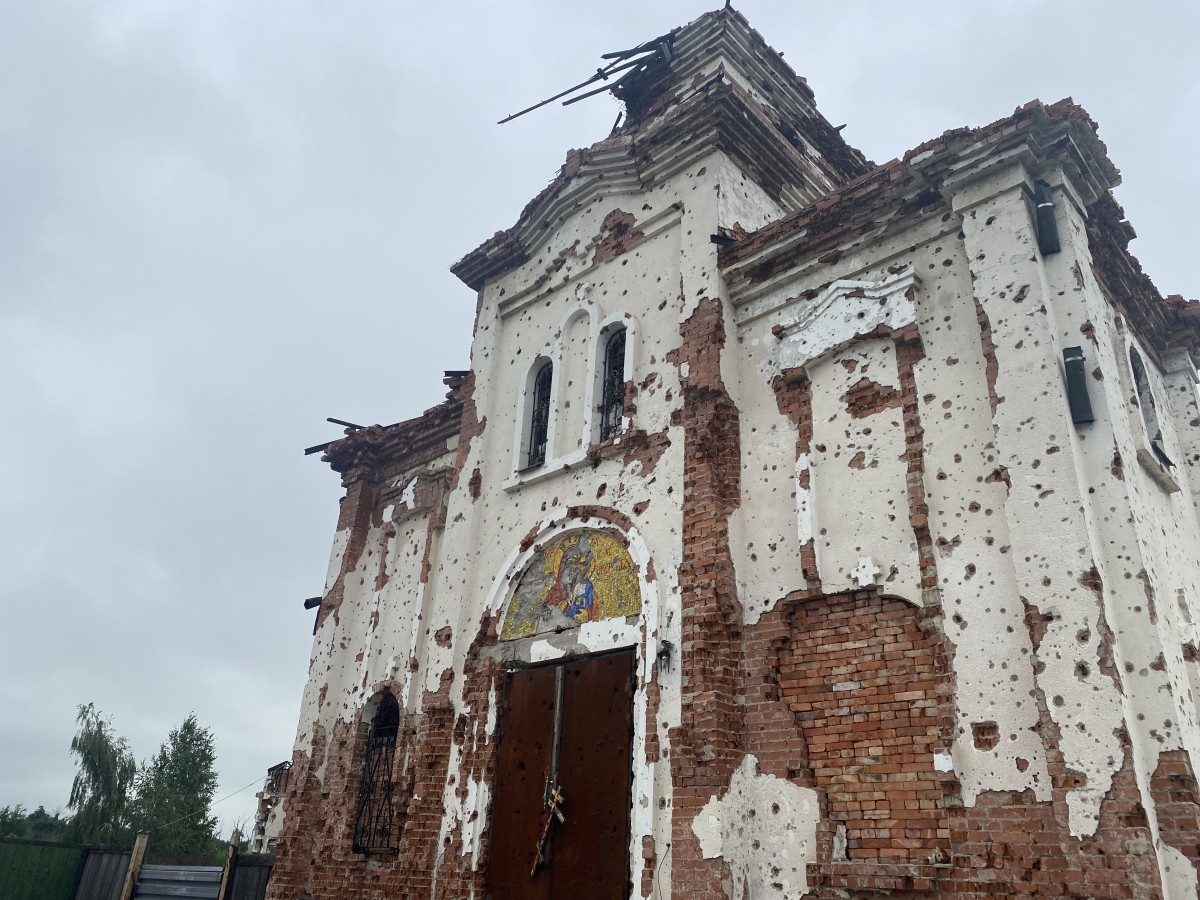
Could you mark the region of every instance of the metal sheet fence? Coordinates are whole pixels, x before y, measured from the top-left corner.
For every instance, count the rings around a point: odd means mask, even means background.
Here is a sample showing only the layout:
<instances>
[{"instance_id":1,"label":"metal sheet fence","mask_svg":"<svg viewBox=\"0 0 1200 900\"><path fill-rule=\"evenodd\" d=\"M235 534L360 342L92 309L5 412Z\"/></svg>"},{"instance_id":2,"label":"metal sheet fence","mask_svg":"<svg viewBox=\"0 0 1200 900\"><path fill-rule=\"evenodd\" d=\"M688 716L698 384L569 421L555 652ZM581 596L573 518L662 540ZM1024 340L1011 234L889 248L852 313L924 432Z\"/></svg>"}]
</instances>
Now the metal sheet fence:
<instances>
[{"instance_id":1,"label":"metal sheet fence","mask_svg":"<svg viewBox=\"0 0 1200 900\"><path fill-rule=\"evenodd\" d=\"M0 838L0 900L118 900L132 856L131 850L118 848L91 848L61 843ZM164 898L194 898L198 900L217 900L222 874L221 867L142 865L135 894L136 900L160 900ZM263 900L275 858L273 854L235 854L224 900Z\"/></svg>"},{"instance_id":2,"label":"metal sheet fence","mask_svg":"<svg viewBox=\"0 0 1200 900\"><path fill-rule=\"evenodd\" d=\"M210 866L187 866L145 865L140 870L134 900L173 900L177 898L192 898L196 900L217 900L220 890L222 868Z\"/></svg>"},{"instance_id":3,"label":"metal sheet fence","mask_svg":"<svg viewBox=\"0 0 1200 900\"><path fill-rule=\"evenodd\" d=\"M30 840L0 839L0 896L7 900L71 900L83 865L85 854L84 848L74 845Z\"/></svg>"},{"instance_id":4,"label":"metal sheet fence","mask_svg":"<svg viewBox=\"0 0 1200 900\"><path fill-rule=\"evenodd\" d=\"M74 896L74 900L118 900L132 854L129 849L115 849L89 848L87 853L79 883Z\"/></svg>"},{"instance_id":5,"label":"metal sheet fence","mask_svg":"<svg viewBox=\"0 0 1200 900\"><path fill-rule=\"evenodd\" d=\"M222 870L218 867L143 865L140 871L134 896L136 900L164 900L168 898L184 897L199 900L217 900L219 892Z\"/></svg>"}]
</instances>

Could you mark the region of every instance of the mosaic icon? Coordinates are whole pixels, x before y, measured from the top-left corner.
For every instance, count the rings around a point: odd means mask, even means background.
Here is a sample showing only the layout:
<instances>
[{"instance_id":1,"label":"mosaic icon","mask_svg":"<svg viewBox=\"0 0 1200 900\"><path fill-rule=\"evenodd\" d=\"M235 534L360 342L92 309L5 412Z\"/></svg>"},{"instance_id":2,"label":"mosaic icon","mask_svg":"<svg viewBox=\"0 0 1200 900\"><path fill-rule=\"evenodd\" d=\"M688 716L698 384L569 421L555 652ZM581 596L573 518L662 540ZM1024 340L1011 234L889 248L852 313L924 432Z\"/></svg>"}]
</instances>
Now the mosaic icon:
<instances>
[{"instance_id":1,"label":"mosaic icon","mask_svg":"<svg viewBox=\"0 0 1200 900\"><path fill-rule=\"evenodd\" d=\"M624 545L610 533L596 530L580 530L566 534L546 546L535 555L522 575L510 604L500 640L511 640L541 633L575 628L585 622L637 615L641 609L640 590L636 567Z\"/></svg>"}]
</instances>

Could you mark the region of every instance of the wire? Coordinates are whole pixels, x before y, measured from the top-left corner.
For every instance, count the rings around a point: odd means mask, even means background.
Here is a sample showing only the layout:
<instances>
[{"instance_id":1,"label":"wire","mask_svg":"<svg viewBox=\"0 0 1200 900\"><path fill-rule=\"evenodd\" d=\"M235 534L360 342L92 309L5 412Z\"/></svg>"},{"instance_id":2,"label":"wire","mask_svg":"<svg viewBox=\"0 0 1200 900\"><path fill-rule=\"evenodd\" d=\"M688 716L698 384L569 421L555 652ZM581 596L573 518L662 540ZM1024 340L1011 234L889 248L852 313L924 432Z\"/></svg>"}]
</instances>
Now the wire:
<instances>
[{"instance_id":1,"label":"wire","mask_svg":"<svg viewBox=\"0 0 1200 900\"><path fill-rule=\"evenodd\" d=\"M207 809L211 809L214 806L239 794L260 782L265 782L266 776L263 776L256 779L239 789L223 797L208 804ZM166 829L195 815L206 811L203 807L192 813L189 813L175 820L164 825L158 826L161 829Z\"/></svg>"}]
</instances>

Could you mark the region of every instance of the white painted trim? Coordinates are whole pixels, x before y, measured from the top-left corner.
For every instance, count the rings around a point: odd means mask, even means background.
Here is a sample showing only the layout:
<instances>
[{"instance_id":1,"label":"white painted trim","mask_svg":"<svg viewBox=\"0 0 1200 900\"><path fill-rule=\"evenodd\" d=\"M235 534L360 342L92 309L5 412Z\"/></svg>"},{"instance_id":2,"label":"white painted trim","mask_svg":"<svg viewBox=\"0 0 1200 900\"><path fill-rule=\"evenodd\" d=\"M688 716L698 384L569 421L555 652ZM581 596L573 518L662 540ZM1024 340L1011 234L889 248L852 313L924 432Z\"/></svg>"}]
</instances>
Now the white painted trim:
<instances>
[{"instance_id":1,"label":"white painted trim","mask_svg":"<svg viewBox=\"0 0 1200 900\"><path fill-rule=\"evenodd\" d=\"M654 775L658 762L646 762L648 687L657 678L656 663L660 608L656 582L648 579L652 557L645 542L634 526L626 530L600 517L573 518L565 507L558 507L540 522L534 538L524 550L516 546L494 577L485 608L493 614L502 613L497 625L497 634L501 633L516 586L529 563L545 544L570 532L587 528L622 533L637 571L641 605L637 624L632 626L620 619L582 624L577 642L590 654L631 647L635 649L635 665L638 678L634 691L632 757L633 779L630 817L629 870L636 886L642 861L642 839L653 834L658 807ZM567 658L565 654L555 657L542 650L547 659Z\"/></svg>"},{"instance_id":2,"label":"white painted trim","mask_svg":"<svg viewBox=\"0 0 1200 900\"><path fill-rule=\"evenodd\" d=\"M599 398L602 399L604 359L608 341L616 330L623 328L625 332L625 351L623 381L628 383L634 377L637 336L637 323L635 318L624 313L616 313L608 316L601 322L592 345L589 363L589 369L592 374L587 390L587 419L584 445L600 443L600 418L598 414ZM631 416L624 415L617 436L625 435L631 427Z\"/></svg>"},{"instance_id":3,"label":"white painted trim","mask_svg":"<svg viewBox=\"0 0 1200 900\"><path fill-rule=\"evenodd\" d=\"M518 401L517 427L515 431L512 456L514 476L525 467L533 413L532 395L535 378L545 364L555 366L552 376L551 394L547 438L547 450L546 461L537 470L543 469L550 461L555 415L555 398L560 372L554 358L545 354L538 354L530 364L526 372L524 387Z\"/></svg>"}]
</instances>

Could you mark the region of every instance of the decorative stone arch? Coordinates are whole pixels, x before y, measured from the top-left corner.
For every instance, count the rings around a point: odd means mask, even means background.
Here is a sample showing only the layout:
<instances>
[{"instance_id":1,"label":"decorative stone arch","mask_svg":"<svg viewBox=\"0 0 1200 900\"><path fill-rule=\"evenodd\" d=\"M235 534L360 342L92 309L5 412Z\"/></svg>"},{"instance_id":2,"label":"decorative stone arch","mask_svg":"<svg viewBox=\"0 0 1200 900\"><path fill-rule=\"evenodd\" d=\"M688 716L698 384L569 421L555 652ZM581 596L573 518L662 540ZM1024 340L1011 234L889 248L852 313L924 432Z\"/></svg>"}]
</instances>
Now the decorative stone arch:
<instances>
[{"instance_id":1,"label":"decorative stone arch","mask_svg":"<svg viewBox=\"0 0 1200 900\"><path fill-rule=\"evenodd\" d=\"M530 566L573 534L596 533L620 544L628 556L635 575L640 602L637 611L630 610L627 616L637 616L637 622L625 622L623 629L614 629L611 603L602 605L600 619L576 619L579 628L605 620L610 621L605 630L611 634L602 645L588 646L588 652L638 645L640 662L646 654L644 635L654 635L658 628L659 603L653 568L647 547L631 521L618 511L596 506L557 509L540 522L511 553L494 579L487 601L487 610L498 619L497 635L501 641L561 632L551 629L541 632L504 636L522 580L529 572ZM582 641L590 640L591 635L580 635Z\"/></svg>"},{"instance_id":2,"label":"decorative stone arch","mask_svg":"<svg viewBox=\"0 0 1200 900\"><path fill-rule=\"evenodd\" d=\"M661 790L656 790L653 763L658 759L657 742L660 677L675 661L664 661L659 655L665 647L678 646L678 635L668 640L668 630L660 630L660 601L651 557L643 539L626 515L602 506L558 508L535 526L511 553L494 578L486 605L496 624L491 643L480 651L514 669L550 663L567 663L620 651L633 651L635 680L632 704L632 800L629 825L629 870L635 882L643 865L642 842L653 834ZM618 545L630 563L639 599L638 608L630 615L599 598L602 608L597 618L579 614L572 624L559 622L560 628L548 627L521 634L513 633L514 600L522 599L522 584L532 567L548 565L551 581L565 551L579 548L585 535L605 552ZM545 581L545 568L532 579ZM672 697L678 684L670 678Z\"/></svg>"},{"instance_id":3,"label":"decorative stone arch","mask_svg":"<svg viewBox=\"0 0 1200 900\"><path fill-rule=\"evenodd\" d=\"M409 791L404 779L405 763L404 714L397 685L386 683L378 686L358 712L358 740L354 756L358 780L357 805L351 822L353 851L360 853L394 853L399 849Z\"/></svg>"},{"instance_id":4,"label":"decorative stone arch","mask_svg":"<svg viewBox=\"0 0 1200 900\"><path fill-rule=\"evenodd\" d=\"M553 413L550 441L550 454L555 460L566 459L586 448L591 357L597 326L597 313L591 300L581 298L571 306L560 322L552 351L555 367L555 377L551 401Z\"/></svg>"}]
</instances>

